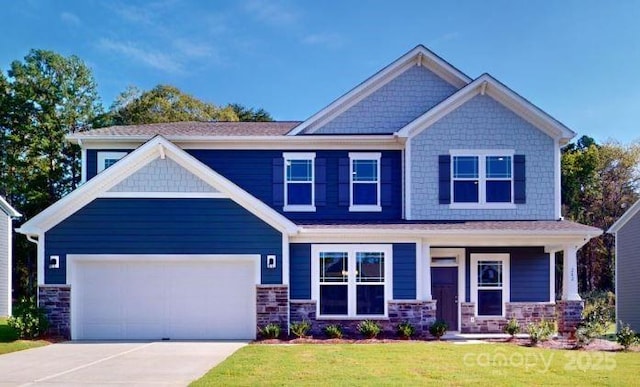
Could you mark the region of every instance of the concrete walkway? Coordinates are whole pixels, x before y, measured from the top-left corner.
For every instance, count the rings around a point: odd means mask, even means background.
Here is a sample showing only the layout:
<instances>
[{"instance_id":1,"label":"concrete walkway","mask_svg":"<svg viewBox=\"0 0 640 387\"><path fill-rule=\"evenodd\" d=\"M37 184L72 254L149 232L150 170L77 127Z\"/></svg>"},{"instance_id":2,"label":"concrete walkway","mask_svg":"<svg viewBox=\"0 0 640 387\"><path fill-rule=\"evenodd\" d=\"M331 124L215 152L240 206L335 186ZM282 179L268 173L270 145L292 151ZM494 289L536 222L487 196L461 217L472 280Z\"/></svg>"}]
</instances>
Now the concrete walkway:
<instances>
[{"instance_id":1,"label":"concrete walkway","mask_svg":"<svg viewBox=\"0 0 640 387\"><path fill-rule=\"evenodd\" d=\"M25 386L32 385L55 386L111 386L115 385L140 386L185 386L200 377L210 369L244 346L247 342L188 342L170 342L72 342L60 343L23 351L0 355L0 386Z\"/></svg>"}]
</instances>

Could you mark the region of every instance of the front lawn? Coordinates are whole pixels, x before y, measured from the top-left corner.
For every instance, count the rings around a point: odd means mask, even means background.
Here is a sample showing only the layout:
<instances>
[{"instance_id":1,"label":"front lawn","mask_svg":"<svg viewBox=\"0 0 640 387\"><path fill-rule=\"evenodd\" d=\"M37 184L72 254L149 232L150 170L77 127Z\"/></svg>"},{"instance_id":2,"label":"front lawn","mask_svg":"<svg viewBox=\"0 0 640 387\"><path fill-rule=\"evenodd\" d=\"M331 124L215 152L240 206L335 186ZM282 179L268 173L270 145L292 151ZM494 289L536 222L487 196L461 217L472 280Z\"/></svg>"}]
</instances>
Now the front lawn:
<instances>
[{"instance_id":1,"label":"front lawn","mask_svg":"<svg viewBox=\"0 0 640 387\"><path fill-rule=\"evenodd\" d=\"M8 326L5 318L0 318L0 355L3 354L22 350L42 346L48 344L48 342L41 340L36 341L24 340L18 340L18 336L14 330Z\"/></svg>"},{"instance_id":2,"label":"front lawn","mask_svg":"<svg viewBox=\"0 0 640 387\"><path fill-rule=\"evenodd\" d=\"M430 385L434 384L525 385L634 385L637 381L637 376L640 372L640 353L606 352L531 348L499 343L464 344L425 342L370 344L265 345L259 344L246 346L197 381L192 385Z\"/></svg>"}]
</instances>

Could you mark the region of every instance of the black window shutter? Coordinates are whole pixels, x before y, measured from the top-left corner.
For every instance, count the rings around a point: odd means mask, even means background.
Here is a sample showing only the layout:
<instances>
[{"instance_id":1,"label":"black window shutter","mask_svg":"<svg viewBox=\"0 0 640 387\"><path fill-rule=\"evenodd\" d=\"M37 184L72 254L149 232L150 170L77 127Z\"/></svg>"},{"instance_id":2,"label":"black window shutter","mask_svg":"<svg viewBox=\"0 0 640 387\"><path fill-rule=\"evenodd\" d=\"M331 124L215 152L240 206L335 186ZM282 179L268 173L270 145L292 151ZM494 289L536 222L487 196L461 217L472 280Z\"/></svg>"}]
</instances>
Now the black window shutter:
<instances>
[{"instance_id":1,"label":"black window shutter","mask_svg":"<svg viewBox=\"0 0 640 387\"><path fill-rule=\"evenodd\" d=\"M315 158L315 206L325 206L326 204L326 159L322 158Z\"/></svg>"},{"instance_id":2,"label":"black window shutter","mask_svg":"<svg viewBox=\"0 0 640 387\"><path fill-rule=\"evenodd\" d=\"M438 159L439 161L439 204L451 204L451 159L450 155L439 155Z\"/></svg>"},{"instance_id":3,"label":"black window shutter","mask_svg":"<svg viewBox=\"0 0 640 387\"><path fill-rule=\"evenodd\" d=\"M381 179L381 206L388 206L392 205L392 159L382 157L381 162L381 169L380 173Z\"/></svg>"},{"instance_id":4,"label":"black window shutter","mask_svg":"<svg viewBox=\"0 0 640 387\"><path fill-rule=\"evenodd\" d=\"M338 197L339 206L350 206L350 186L349 188L350 180L350 162L348 158L340 158L338 168Z\"/></svg>"},{"instance_id":5,"label":"black window shutter","mask_svg":"<svg viewBox=\"0 0 640 387\"><path fill-rule=\"evenodd\" d=\"M284 205L284 162L283 158L273 158L272 169L273 201L273 205L280 206Z\"/></svg>"},{"instance_id":6,"label":"black window shutter","mask_svg":"<svg viewBox=\"0 0 640 387\"><path fill-rule=\"evenodd\" d=\"M526 176L525 155L514 155L514 171L513 175L514 181L514 204L522 204L526 203Z\"/></svg>"}]
</instances>

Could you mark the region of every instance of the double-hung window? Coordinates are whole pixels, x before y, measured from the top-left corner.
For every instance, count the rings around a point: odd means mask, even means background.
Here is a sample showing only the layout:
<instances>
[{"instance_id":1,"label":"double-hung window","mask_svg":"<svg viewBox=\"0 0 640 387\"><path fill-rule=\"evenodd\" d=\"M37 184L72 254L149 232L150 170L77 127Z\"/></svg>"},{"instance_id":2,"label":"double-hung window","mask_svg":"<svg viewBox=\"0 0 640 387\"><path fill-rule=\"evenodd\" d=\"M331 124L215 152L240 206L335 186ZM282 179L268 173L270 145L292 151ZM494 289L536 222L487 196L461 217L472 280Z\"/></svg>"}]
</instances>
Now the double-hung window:
<instances>
[{"instance_id":1,"label":"double-hung window","mask_svg":"<svg viewBox=\"0 0 640 387\"><path fill-rule=\"evenodd\" d=\"M315 211L315 201L314 182L315 176L314 167L315 153L284 153L284 174L285 178L284 191L284 211Z\"/></svg>"},{"instance_id":2,"label":"double-hung window","mask_svg":"<svg viewBox=\"0 0 640 387\"><path fill-rule=\"evenodd\" d=\"M452 171L452 207L478 206L502 208L510 207L514 204L513 197L513 151L451 151L452 157L451 165Z\"/></svg>"},{"instance_id":3,"label":"double-hung window","mask_svg":"<svg viewBox=\"0 0 640 387\"><path fill-rule=\"evenodd\" d=\"M120 159L127 155L127 152L97 152L97 173L99 173L116 163Z\"/></svg>"},{"instance_id":4,"label":"double-hung window","mask_svg":"<svg viewBox=\"0 0 640 387\"><path fill-rule=\"evenodd\" d=\"M472 281L471 301L475 303L477 316L493 317L498 316L504 316L505 310L505 303L509 301L509 254L471 254L471 277Z\"/></svg>"},{"instance_id":5,"label":"double-hung window","mask_svg":"<svg viewBox=\"0 0 640 387\"><path fill-rule=\"evenodd\" d=\"M380 179L380 163L381 153L357 153L353 152L349 153L350 163L350 211L381 211L380 196L381 192Z\"/></svg>"},{"instance_id":6,"label":"double-hung window","mask_svg":"<svg viewBox=\"0 0 640 387\"><path fill-rule=\"evenodd\" d=\"M317 316L322 317L340 318L385 317L387 312L387 302L392 298L391 275L391 267L392 254L390 245L313 245L312 250L312 275L313 281L312 298L317 300Z\"/></svg>"}]
</instances>

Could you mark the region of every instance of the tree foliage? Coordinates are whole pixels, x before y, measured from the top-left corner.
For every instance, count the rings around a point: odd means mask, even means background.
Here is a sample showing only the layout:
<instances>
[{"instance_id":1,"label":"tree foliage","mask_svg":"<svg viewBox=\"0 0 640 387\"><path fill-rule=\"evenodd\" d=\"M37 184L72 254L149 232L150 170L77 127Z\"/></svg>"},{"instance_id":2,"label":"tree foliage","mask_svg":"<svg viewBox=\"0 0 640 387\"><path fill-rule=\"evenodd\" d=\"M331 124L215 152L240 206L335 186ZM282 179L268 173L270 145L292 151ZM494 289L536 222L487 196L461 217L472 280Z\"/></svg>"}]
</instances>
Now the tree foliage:
<instances>
[{"instance_id":1,"label":"tree foliage","mask_svg":"<svg viewBox=\"0 0 640 387\"><path fill-rule=\"evenodd\" d=\"M249 108L237 103L233 103L228 105L235 113L240 121L247 122L266 122L273 121L273 119L269 113L261 108L257 109Z\"/></svg>"},{"instance_id":2,"label":"tree foliage","mask_svg":"<svg viewBox=\"0 0 640 387\"><path fill-rule=\"evenodd\" d=\"M27 220L75 188L80 183L81 175L78 147L65 141L65 135L90 128L92 122L101 109L94 80L89 68L76 56L65 57L51 51L41 50L31 50L23 60L12 62L6 76L0 71L0 193L24 215L21 221ZM34 274L35 246L26 242L24 237L15 238L15 258L20 288L24 288Z\"/></svg>"},{"instance_id":3,"label":"tree foliage","mask_svg":"<svg viewBox=\"0 0 640 387\"><path fill-rule=\"evenodd\" d=\"M571 144L563 149L562 162L562 199L564 216L572 220L606 230L638 199L640 154L640 143L627 146L612 142L599 145L590 137L583 136L575 144ZM584 292L598 290L612 290L614 285L614 239L612 235L605 234L588 242L578 253L578 274L580 291Z\"/></svg>"}]
</instances>

